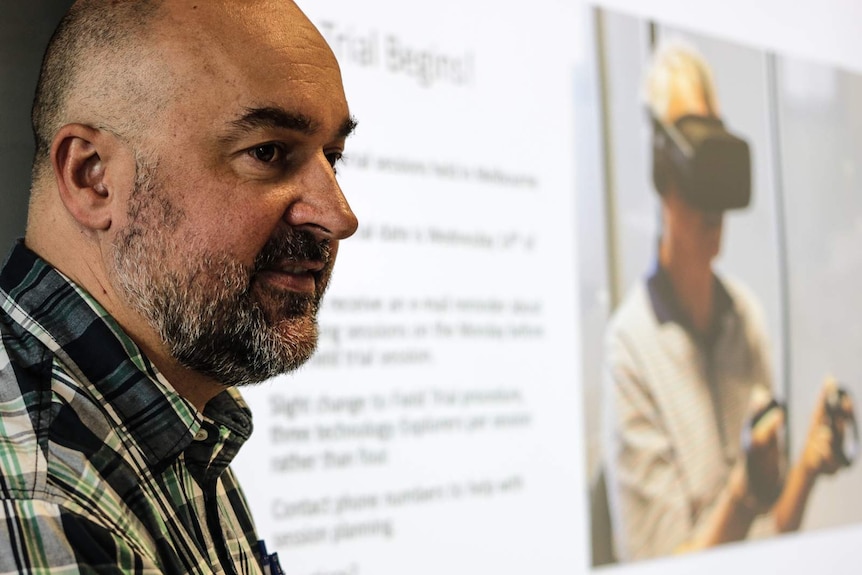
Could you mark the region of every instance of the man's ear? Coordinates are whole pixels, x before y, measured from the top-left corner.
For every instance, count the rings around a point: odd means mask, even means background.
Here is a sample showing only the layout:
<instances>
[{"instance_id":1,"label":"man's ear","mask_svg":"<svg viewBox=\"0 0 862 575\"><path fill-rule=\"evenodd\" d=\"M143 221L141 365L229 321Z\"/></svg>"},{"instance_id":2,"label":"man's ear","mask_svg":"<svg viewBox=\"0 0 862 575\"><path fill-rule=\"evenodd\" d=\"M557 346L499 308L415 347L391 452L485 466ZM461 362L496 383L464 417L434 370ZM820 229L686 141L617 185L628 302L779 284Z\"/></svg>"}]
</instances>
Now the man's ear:
<instances>
[{"instance_id":1,"label":"man's ear","mask_svg":"<svg viewBox=\"0 0 862 575\"><path fill-rule=\"evenodd\" d=\"M69 214L82 226L93 231L103 231L109 229L112 223L112 204L115 200L115 193L106 183L106 148L113 139L110 134L82 124L67 124L59 130L52 143L51 158L60 198Z\"/></svg>"}]
</instances>

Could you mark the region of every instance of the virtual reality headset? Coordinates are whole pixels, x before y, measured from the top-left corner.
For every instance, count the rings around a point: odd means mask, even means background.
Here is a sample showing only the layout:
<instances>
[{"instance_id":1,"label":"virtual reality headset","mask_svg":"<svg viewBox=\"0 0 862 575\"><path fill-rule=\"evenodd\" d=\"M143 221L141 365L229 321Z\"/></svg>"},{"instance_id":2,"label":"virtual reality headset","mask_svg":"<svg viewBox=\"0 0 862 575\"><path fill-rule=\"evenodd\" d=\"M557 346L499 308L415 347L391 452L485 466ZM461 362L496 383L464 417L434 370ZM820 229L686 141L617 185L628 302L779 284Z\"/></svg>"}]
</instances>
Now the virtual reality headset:
<instances>
[{"instance_id":1,"label":"virtual reality headset","mask_svg":"<svg viewBox=\"0 0 862 575\"><path fill-rule=\"evenodd\" d=\"M686 202L696 208L706 211L722 211L744 208L749 205L751 197L751 157L748 142L726 130L722 121L715 117L688 115L681 117L673 124L665 123L651 114L653 125L653 180L657 191L663 195L672 183Z\"/></svg>"}]
</instances>

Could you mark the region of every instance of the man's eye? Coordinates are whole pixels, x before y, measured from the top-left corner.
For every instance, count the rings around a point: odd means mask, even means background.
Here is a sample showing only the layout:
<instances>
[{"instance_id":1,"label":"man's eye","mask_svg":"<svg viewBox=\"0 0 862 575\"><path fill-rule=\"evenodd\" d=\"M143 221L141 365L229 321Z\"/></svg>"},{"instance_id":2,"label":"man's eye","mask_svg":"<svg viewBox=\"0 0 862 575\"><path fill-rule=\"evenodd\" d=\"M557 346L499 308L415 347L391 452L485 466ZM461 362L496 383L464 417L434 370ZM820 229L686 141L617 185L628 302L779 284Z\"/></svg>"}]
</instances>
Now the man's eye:
<instances>
[{"instance_id":1,"label":"man's eye","mask_svg":"<svg viewBox=\"0 0 862 575\"><path fill-rule=\"evenodd\" d=\"M336 166L343 158L342 152L331 152L326 154L326 157L334 172L337 172Z\"/></svg>"},{"instance_id":2,"label":"man's eye","mask_svg":"<svg viewBox=\"0 0 862 575\"><path fill-rule=\"evenodd\" d=\"M267 144L263 144L250 149L248 153L256 160L265 163L275 163L281 161L284 156L284 151L282 147L274 143Z\"/></svg>"}]
</instances>

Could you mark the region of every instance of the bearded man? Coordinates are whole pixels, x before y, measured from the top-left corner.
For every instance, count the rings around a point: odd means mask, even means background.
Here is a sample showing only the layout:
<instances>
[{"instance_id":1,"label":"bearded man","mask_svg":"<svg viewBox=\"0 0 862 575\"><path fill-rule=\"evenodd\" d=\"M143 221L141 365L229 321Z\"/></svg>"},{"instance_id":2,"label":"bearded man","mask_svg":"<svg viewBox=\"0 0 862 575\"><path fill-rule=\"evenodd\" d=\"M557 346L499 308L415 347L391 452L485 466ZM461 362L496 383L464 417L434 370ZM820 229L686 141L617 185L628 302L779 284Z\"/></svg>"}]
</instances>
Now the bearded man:
<instances>
[{"instance_id":1,"label":"bearded man","mask_svg":"<svg viewBox=\"0 0 862 575\"><path fill-rule=\"evenodd\" d=\"M314 352L317 336L316 313L333 268L339 240L352 236L358 223L336 181L335 166L355 125L349 113L336 60L322 36L290 0L82 0L75 3L54 33L44 59L31 118L37 143L26 237L12 248L0 275L0 573L28 572L195 573L262 573L266 566L242 492L228 466L251 431L251 416L235 388L296 369Z\"/></svg>"}]
</instances>

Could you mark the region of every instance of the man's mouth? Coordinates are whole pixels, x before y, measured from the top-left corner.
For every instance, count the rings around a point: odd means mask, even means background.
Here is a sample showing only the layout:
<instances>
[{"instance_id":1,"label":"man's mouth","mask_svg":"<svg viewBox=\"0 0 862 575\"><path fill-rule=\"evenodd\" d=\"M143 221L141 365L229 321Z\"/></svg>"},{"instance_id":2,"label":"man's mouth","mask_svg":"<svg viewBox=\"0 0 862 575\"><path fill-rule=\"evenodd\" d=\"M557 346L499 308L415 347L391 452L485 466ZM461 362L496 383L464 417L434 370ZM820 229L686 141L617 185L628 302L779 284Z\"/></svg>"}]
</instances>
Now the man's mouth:
<instances>
[{"instance_id":1,"label":"man's mouth","mask_svg":"<svg viewBox=\"0 0 862 575\"><path fill-rule=\"evenodd\" d=\"M320 276L325 267L324 262L284 262L264 268L258 272L258 278L270 286L280 290L311 294L315 294Z\"/></svg>"},{"instance_id":2,"label":"man's mouth","mask_svg":"<svg viewBox=\"0 0 862 575\"><path fill-rule=\"evenodd\" d=\"M329 241L317 241L310 232L287 229L274 236L263 246L254 263L254 279L262 285L266 285L273 292L288 292L311 296L316 296L323 292L331 265Z\"/></svg>"}]
</instances>

